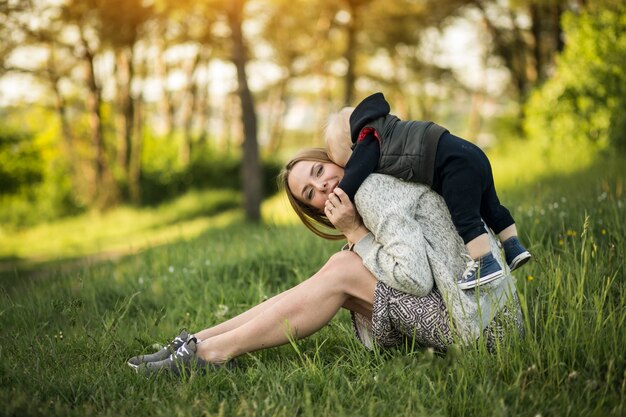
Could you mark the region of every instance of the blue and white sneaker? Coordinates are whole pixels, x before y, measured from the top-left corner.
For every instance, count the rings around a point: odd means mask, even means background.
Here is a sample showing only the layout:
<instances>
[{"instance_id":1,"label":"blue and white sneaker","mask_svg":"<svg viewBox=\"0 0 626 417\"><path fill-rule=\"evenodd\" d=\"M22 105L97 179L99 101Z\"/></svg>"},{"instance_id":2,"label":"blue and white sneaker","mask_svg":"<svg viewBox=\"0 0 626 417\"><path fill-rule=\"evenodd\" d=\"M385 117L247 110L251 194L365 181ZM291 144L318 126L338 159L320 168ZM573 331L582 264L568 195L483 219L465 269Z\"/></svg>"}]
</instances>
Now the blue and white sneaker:
<instances>
[{"instance_id":1,"label":"blue and white sneaker","mask_svg":"<svg viewBox=\"0 0 626 417\"><path fill-rule=\"evenodd\" d=\"M476 260L472 260L467 263L467 267L462 276L457 282L459 287L464 290L471 289L503 277L504 273L499 263L497 262L492 253L484 255Z\"/></svg>"},{"instance_id":2,"label":"blue and white sneaker","mask_svg":"<svg viewBox=\"0 0 626 417\"><path fill-rule=\"evenodd\" d=\"M511 271L515 270L523 265L529 261L532 257L528 250L523 247L519 241L517 237L513 236L505 241L503 245L506 261Z\"/></svg>"}]
</instances>

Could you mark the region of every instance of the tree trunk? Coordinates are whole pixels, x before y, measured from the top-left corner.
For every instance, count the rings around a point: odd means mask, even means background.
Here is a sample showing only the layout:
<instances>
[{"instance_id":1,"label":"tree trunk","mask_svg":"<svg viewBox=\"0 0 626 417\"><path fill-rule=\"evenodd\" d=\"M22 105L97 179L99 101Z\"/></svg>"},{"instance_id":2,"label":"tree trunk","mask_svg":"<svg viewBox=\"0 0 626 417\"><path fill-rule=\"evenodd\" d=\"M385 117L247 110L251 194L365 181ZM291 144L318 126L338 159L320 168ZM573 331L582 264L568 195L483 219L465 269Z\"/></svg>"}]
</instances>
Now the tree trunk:
<instances>
[{"instance_id":1,"label":"tree trunk","mask_svg":"<svg viewBox=\"0 0 626 417\"><path fill-rule=\"evenodd\" d=\"M182 99L181 108L181 119L183 134L181 140L179 151L179 161L182 166L187 166L191 159L192 135L192 131L193 111L195 107L197 98L196 84L193 78L200 61L200 56L198 53L192 61L186 63L185 68L185 73L187 80L186 88Z\"/></svg>"},{"instance_id":2,"label":"tree trunk","mask_svg":"<svg viewBox=\"0 0 626 417\"><path fill-rule=\"evenodd\" d=\"M533 50L535 74L536 74L536 81L541 82L544 78L544 65L542 51L542 13L539 5L535 3L531 3L529 6L531 21L531 30L533 38L533 44L532 46Z\"/></svg>"},{"instance_id":3,"label":"tree trunk","mask_svg":"<svg viewBox=\"0 0 626 417\"><path fill-rule=\"evenodd\" d=\"M142 149L143 141L143 127L142 118L143 102L140 96L134 106L135 110L133 114L134 118L134 132L132 144L132 150L129 165L129 175L128 180L130 199L135 205L139 205L141 202L141 187L140 189Z\"/></svg>"},{"instance_id":4,"label":"tree trunk","mask_svg":"<svg viewBox=\"0 0 626 417\"><path fill-rule=\"evenodd\" d=\"M101 101L101 93L95 77L94 56L87 42L82 33L81 36L82 45L84 50L83 57L85 61L85 76L88 93L86 101L92 137L92 144L94 155L94 181L93 185L94 189L92 194L93 200L97 208L102 209L107 208L117 203L118 197L118 191L110 170L108 169L106 161L105 147L102 122Z\"/></svg>"},{"instance_id":5,"label":"tree trunk","mask_svg":"<svg viewBox=\"0 0 626 417\"><path fill-rule=\"evenodd\" d=\"M168 68L164 59L165 47L164 36L165 28L165 24L161 23L156 32L155 45L157 50L155 56L155 74L160 83L161 91L161 95L159 99L159 112L163 122L163 126L166 136L170 136L173 129L173 112L170 100L170 94L167 87Z\"/></svg>"},{"instance_id":6,"label":"tree trunk","mask_svg":"<svg viewBox=\"0 0 626 417\"><path fill-rule=\"evenodd\" d=\"M207 78L206 82L200 85L197 92L198 97L195 112L197 123L199 127L198 145L202 150L206 147L208 140L208 122L211 116L210 99L210 80L207 74ZM207 70L208 75L208 61L203 61L203 65Z\"/></svg>"},{"instance_id":7,"label":"tree trunk","mask_svg":"<svg viewBox=\"0 0 626 417\"><path fill-rule=\"evenodd\" d=\"M269 128L269 137L267 149L270 154L275 154L280 147L282 139L284 123L284 116L287 110L285 97L288 83L291 76L289 75L279 81L279 82L275 89L275 98L270 103L272 114L269 118L270 123Z\"/></svg>"},{"instance_id":8,"label":"tree trunk","mask_svg":"<svg viewBox=\"0 0 626 417\"><path fill-rule=\"evenodd\" d=\"M357 28L358 8L354 1L349 1L348 3L350 10L350 20L347 26L347 46L344 54L347 64L347 68L345 78L345 85L344 106L352 106L354 99L354 88L356 76L355 73L357 42L356 36Z\"/></svg>"},{"instance_id":9,"label":"tree trunk","mask_svg":"<svg viewBox=\"0 0 626 417\"><path fill-rule=\"evenodd\" d=\"M134 102L131 96L131 87L134 74L133 59L132 49L125 48L119 51L117 58L118 103L119 109L116 118L117 118L118 138L117 162L124 174L124 178L128 180L130 173L130 162L132 150L132 140L134 120Z\"/></svg>"},{"instance_id":10,"label":"tree trunk","mask_svg":"<svg viewBox=\"0 0 626 417\"><path fill-rule=\"evenodd\" d=\"M96 194L102 185L104 175L105 165L104 145L101 112L101 103L100 90L96 83L93 56L85 42L85 50L84 57L86 66L85 71L88 93L86 102L89 115L89 121L91 129L93 151L94 182Z\"/></svg>"},{"instance_id":11,"label":"tree trunk","mask_svg":"<svg viewBox=\"0 0 626 417\"><path fill-rule=\"evenodd\" d=\"M74 137L69 123L67 117L67 113L66 102L60 90L60 77L57 73L55 68L54 61L55 54L54 48L51 48L51 56L48 65L48 72L55 98L55 106L59 119L61 127L61 131L63 138L63 146L65 150L67 167L71 180L72 184L76 185L76 165L77 161L76 154L74 147Z\"/></svg>"},{"instance_id":12,"label":"tree trunk","mask_svg":"<svg viewBox=\"0 0 626 417\"><path fill-rule=\"evenodd\" d=\"M563 29L561 19L563 12L563 7L560 1L557 1L554 6L553 17L554 23L553 21L554 28L553 28L555 47L555 51L560 54L563 50L565 45L563 39Z\"/></svg>"},{"instance_id":13,"label":"tree trunk","mask_svg":"<svg viewBox=\"0 0 626 417\"><path fill-rule=\"evenodd\" d=\"M233 44L232 59L237 69L238 91L241 106L244 135L243 145L242 176L244 196L244 208L247 219L253 221L261 220L260 206L263 192L261 179L262 175L257 138L257 121L253 97L249 89L246 72L246 66L247 60L242 30L244 0L233 0L231 4L231 12L229 16Z\"/></svg>"}]
</instances>

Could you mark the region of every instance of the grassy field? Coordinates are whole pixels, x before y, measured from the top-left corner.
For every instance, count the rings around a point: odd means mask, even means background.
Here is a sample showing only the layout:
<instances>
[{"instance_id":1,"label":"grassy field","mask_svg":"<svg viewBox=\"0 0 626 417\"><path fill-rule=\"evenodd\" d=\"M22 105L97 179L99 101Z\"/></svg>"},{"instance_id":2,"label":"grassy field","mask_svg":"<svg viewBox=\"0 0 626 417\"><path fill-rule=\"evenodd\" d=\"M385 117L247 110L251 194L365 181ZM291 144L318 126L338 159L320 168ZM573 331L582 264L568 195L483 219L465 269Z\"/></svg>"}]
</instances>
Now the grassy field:
<instances>
[{"instance_id":1,"label":"grassy field","mask_svg":"<svg viewBox=\"0 0 626 417\"><path fill-rule=\"evenodd\" d=\"M341 245L316 238L299 225L279 224L251 225L221 219L216 211L201 213L206 222L199 233L176 235L177 242L152 247L115 260L47 266L44 274L12 269L0 274L0 415L105 416L401 416L618 416L626 415L626 332L624 328L626 317L626 206L624 161L607 160L585 161L576 171L537 169L533 178L525 178L503 160L493 159L501 196L517 218L522 238L537 257L516 275L524 316L525 334L521 340L507 340L494 355L475 349L453 350L444 357L410 347L384 352L368 352L355 341L345 311L315 336L289 345L240 357L238 368L182 380L166 377L147 379L138 376L124 364L127 357L152 350L153 342L166 342L183 327L193 331L217 323L310 276ZM83 242L84 254L95 247ZM283 203L274 201L268 203L273 209ZM184 218L174 216L171 225ZM68 251L57 256L73 256Z\"/></svg>"}]
</instances>

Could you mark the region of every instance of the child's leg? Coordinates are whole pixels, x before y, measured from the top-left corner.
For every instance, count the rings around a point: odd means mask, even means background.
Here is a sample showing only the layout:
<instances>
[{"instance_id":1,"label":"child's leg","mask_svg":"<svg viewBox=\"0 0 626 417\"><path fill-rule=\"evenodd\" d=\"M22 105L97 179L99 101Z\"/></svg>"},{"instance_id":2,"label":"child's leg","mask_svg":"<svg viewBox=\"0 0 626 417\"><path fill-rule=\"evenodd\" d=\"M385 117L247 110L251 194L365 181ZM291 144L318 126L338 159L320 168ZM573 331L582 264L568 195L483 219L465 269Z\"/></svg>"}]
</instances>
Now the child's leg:
<instances>
[{"instance_id":1,"label":"child's leg","mask_svg":"<svg viewBox=\"0 0 626 417\"><path fill-rule=\"evenodd\" d=\"M481 203L480 214L483 219L489 228L499 235L500 240L503 242L509 238L517 235L517 230L515 226L515 222L508 209L501 204L498 198L489 161L485 154L484 159L486 169L484 175L485 187L481 199Z\"/></svg>"},{"instance_id":2,"label":"child's leg","mask_svg":"<svg viewBox=\"0 0 626 417\"><path fill-rule=\"evenodd\" d=\"M494 185L490 167L489 168L487 186L482 196L481 209L480 213L486 223L498 236L503 245L506 262L512 271L518 268L530 260L532 256L521 244L517 238L517 229L514 220L507 208L500 204Z\"/></svg>"},{"instance_id":3,"label":"child's leg","mask_svg":"<svg viewBox=\"0 0 626 417\"><path fill-rule=\"evenodd\" d=\"M507 227L499 233L498 232L498 236L501 242L503 242L507 240L512 237L516 237L518 235L517 231L516 226L517 225L513 224Z\"/></svg>"},{"instance_id":4,"label":"child's leg","mask_svg":"<svg viewBox=\"0 0 626 417\"><path fill-rule=\"evenodd\" d=\"M490 252L491 247L487 233L483 233L469 242L466 243L466 247L468 251L469 256L473 259L477 259L482 256Z\"/></svg>"},{"instance_id":5,"label":"child's leg","mask_svg":"<svg viewBox=\"0 0 626 417\"><path fill-rule=\"evenodd\" d=\"M469 289L505 276L502 268L492 254L490 242L481 215L482 200L485 189L490 185L491 172L488 160L482 151L476 146L466 141L449 134L444 134L440 139L437 151L435 167L435 179L433 185L433 189L442 195L448 207L453 222L459 234L466 245L469 254L474 261L469 263L467 268L457 282L460 288Z\"/></svg>"},{"instance_id":6,"label":"child's leg","mask_svg":"<svg viewBox=\"0 0 626 417\"><path fill-rule=\"evenodd\" d=\"M467 247L470 254L474 259L490 251L489 239L481 217L482 200L485 186L489 181L490 168L485 155L478 147L469 142L450 134L446 133L440 139L437 149L433 190L442 195L450 212L452 220L457 230Z\"/></svg>"}]
</instances>

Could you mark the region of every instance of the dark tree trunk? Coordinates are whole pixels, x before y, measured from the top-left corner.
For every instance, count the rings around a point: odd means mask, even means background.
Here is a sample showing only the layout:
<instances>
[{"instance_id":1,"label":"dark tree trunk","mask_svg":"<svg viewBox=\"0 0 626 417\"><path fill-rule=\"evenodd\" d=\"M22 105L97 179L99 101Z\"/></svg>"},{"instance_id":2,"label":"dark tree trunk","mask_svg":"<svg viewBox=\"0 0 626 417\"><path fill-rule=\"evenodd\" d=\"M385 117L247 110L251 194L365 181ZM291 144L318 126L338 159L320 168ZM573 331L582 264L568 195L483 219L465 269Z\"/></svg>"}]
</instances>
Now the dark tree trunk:
<instances>
[{"instance_id":1,"label":"dark tree trunk","mask_svg":"<svg viewBox=\"0 0 626 417\"><path fill-rule=\"evenodd\" d=\"M119 195L115 182L110 171L107 166L103 130L101 104L101 92L95 77L94 56L85 38L81 34L81 38L83 49L83 58L85 62L86 83L88 92L86 102L92 136L91 141L94 154L93 167L94 165L93 202L98 209L105 209L117 203Z\"/></svg>"},{"instance_id":2,"label":"dark tree trunk","mask_svg":"<svg viewBox=\"0 0 626 417\"><path fill-rule=\"evenodd\" d=\"M233 44L232 59L237 71L238 87L238 93L241 104L243 128L244 132L243 147L242 174L244 197L244 209L247 220L259 221L261 217L260 208L263 193L262 186L262 175L257 138L257 121L253 98L247 82L246 67L247 59L242 30L244 0L232 0L229 16Z\"/></svg>"},{"instance_id":3,"label":"dark tree trunk","mask_svg":"<svg viewBox=\"0 0 626 417\"><path fill-rule=\"evenodd\" d=\"M161 88L161 95L159 101L159 111L163 121L165 134L170 137L173 129L173 110L171 104L171 95L167 88L168 68L164 58L165 48L165 43L163 39L165 38L165 23L160 23L155 40L155 45L157 50L155 56L155 71L156 75L159 80Z\"/></svg>"},{"instance_id":4,"label":"dark tree trunk","mask_svg":"<svg viewBox=\"0 0 626 417\"><path fill-rule=\"evenodd\" d=\"M560 1L557 1L554 6L553 17L554 22L553 23L554 28L553 28L555 47L556 53L561 53L563 50L565 45L563 39L563 30L562 26L561 19L563 12L563 7Z\"/></svg>"},{"instance_id":5,"label":"dark tree trunk","mask_svg":"<svg viewBox=\"0 0 626 417\"><path fill-rule=\"evenodd\" d=\"M192 128L193 114L197 99L197 89L193 77L200 61L200 56L198 53L192 61L186 63L185 74L186 72L187 83L184 95L182 99L181 108L182 115L181 120L183 131L179 151L179 161L184 166L188 165L191 159L192 143Z\"/></svg>"},{"instance_id":6,"label":"dark tree trunk","mask_svg":"<svg viewBox=\"0 0 626 417\"><path fill-rule=\"evenodd\" d=\"M529 7L531 20L531 29L533 40L533 46L532 44L536 78L539 83L544 80L544 66L542 48L542 11L537 3L531 3Z\"/></svg>"},{"instance_id":7,"label":"dark tree trunk","mask_svg":"<svg viewBox=\"0 0 626 417\"><path fill-rule=\"evenodd\" d=\"M118 165L122 168L125 178L128 179L130 175L130 164L132 149L132 138L134 130L134 102L131 96L131 86L134 74L133 59L132 49L128 48L123 48L118 54L117 66L118 88L118 103L119 109L118 116L118 140L117 159Z\"/></svg>"},{"instance_id":8,"label":"dark tree trunk","mask_svg":"<svg viewBox=\"0 0 626 417\"><path fill-rule=\"evenodd\" d=\"M142 117L143 103L140 97L133 106L135 110L133 114L134 118L134 130L131 156L129 162L129 174L128 181L130 198L133 203L137 205L141 203L141 190L140 186L141 174L141 160L143 140L143 128Z\"/></svg>"},{"instance_id":9,"label":"dark tree trunk","mask_svg":"<svg viewBox=\"0 0 626 417\"><path fill-rule=\"evenodd\" d=\"M354 1L349 1L348 4L350 8L350 17L351 17L346 29L347 33L347 45L344 57L347 63L347 68L345 78L345 86L344 105L349 106L353 105L354 97L354 88L356 76L355 74L357 42L356 36L357 32L358 7Z\"/></svg>"},{"instance_id":10,"label":"dark tree trunk","mask_svg":"<svg viewBox=\"0 0 626 417\"><path fill-rule=\"evenodd\" d=\"M66 102L62 94L59 86L60 78L52 66L48 70L55 99L55 106L61 125L61 130L66 157L68 172L74 185L76 181L76 165L77 161L76 154L74 147L74 139L71 127L67 117L67 109Z\"/></svg>"},{"instance_id":11,"label":"dark tree trunk","mask_svg":"<svg viewBox=\"0 0 626 417\"><path fill-rule=\"evenodd\" d=\"M93 55L85 44L85 52L84 57L86 65L86 82L88 90L87 101L87 109L89 113L89 119L92 137L91 141L94 154L94 184L96 191L102 186L105 168L104 140L103 135L101 109L101 100L100 91L95 78Z\"/></svg>"}]
</instances>

